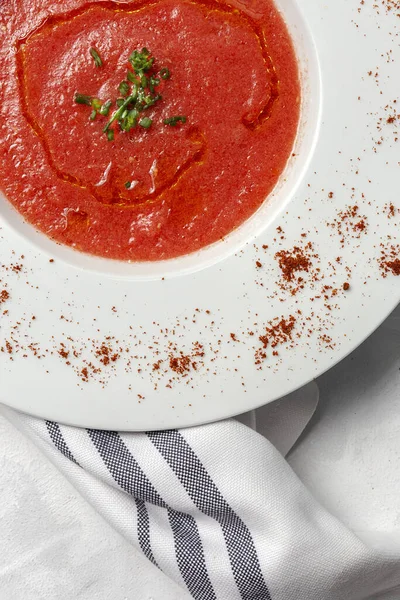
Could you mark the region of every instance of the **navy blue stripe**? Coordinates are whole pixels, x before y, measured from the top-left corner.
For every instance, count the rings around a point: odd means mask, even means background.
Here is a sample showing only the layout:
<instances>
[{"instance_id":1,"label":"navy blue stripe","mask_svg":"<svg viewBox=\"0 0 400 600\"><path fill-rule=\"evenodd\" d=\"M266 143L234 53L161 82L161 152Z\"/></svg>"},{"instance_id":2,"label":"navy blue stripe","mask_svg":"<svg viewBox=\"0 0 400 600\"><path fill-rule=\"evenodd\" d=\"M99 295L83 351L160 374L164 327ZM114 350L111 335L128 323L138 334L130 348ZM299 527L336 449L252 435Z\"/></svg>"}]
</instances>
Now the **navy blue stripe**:
<instances>
[{"instance_id":1,"label":"navy blue stripe","mask_svg":"<svg viewBox=\"0 0 400 600\"><path fill-rule=\"evenodd\" d=\"M56 447L64 456L77 465L80 466L78 462L77 462L65 441L64 436L63 436L58 423L46 420L45 423L51 439Z\"/></svg>"},{"instance_id":2,"label":"navy blue stripe","mask_svg":"<svg viewBox=\"0 0 400 600\"><path fill-rule=\"evenodd\" d=\"M145 502L143 500L135 499L137 510L137 514L138 522L137 527L138 535L138 539L140 547L145 556L156 566L158 566L155 559L151 548L150 533L150 525L149 516Z\"/></svg>"},{"instance_id":3,"label":"navy blue stripe","mask_svg":"<svg viewBox=\"0 0 400 600\"><path fill-rule=\"evenodd\" d=\"M96 430L87 430L89 435L113 478L123 490L134 497L138 507L138 501L144 503L139 505L142 511L145 502L164 508L168 508L168 517L174 537L175 549L177 562L183 579L193 597L197 600L217 600L206 567L203 548L196 521L192 517L169 508L147 477L117 432L107 432ZM150 523L143 515L138 524L138 536L140 547L146 555L153 556L150 543ZM146 508L147 519L149 516Z\"/></svg>"},{"instance_id":4,"label":"navy blue stripe","mask_svg":"<svg viewBox=\"0 0 400 600\"><path fill-rule=\"evenodd\" d=\"M137 499L159 506L166 508L166 504L157 492L142 470L133 456L130 452L117 432L107 432L99 430L87 430L89 435L96 447L106 466L114 479L123 490Z\"/></svg>"},{"instance_id":5,"label":"navy blue stripe","mask_svg":"<svg viewBox=\"0 0 400 600\"><path fill-rule=\"evenodd\" d=\"M168 516L171 528L173 532L175 543L175 552L178 566L192 597L198 600L216 600L216 596L209 580L203 549L196 521L191 515L168 509Z\"/></svg>"},{"instance_id":6,"label":"navy blue stripe","mask_svg":"<svg viewBox=\"0 0 400 600\"><path fill-rule=\"evenodd\" d=\"M176 431L163 431L161 432L151 432L147 434L153 443L171 467L187 491L192 500L200 511L213 518L221 525L235 581L241 596L243 600L271 600L271 596L263 576L252 536L247 526L233 510L225 500L199 459L182 435Z\"/></svg>"}]
</instances>

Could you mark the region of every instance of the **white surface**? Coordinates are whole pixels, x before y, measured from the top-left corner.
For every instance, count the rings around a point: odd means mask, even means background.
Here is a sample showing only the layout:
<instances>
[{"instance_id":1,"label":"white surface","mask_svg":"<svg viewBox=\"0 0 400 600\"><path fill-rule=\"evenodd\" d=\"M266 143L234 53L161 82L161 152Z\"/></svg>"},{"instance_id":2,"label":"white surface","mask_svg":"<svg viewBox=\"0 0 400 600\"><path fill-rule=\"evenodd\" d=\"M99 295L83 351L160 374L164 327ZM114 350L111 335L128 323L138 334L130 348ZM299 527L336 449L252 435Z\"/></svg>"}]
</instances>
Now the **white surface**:
<instances>
[{"instance_id":1,"label":"white surface","mask_svg":"<svg viewBox=\"0 0 400 600\"><path fill-rule=\"evenodd\" d=\"M134 282L80 271L57 260L50 265L46 254L38 254L6 225L0 240L0 255L5 266L24 253L24 271L17 275L11 271L1 274L10 287L9 316L2 318L2 337L16 332L25 347L10 359L3 353L0 357L1 401L31 413L68 423L94 427L138 430L187 426L236 414L262 405L295 389L330 367L362 341L396 305L400 297L400 278L381 279L378 266L379 244L398 234L400 214L389 221L384 204L397 201L398 166L391 127L384 125L385 142L374 152L377 116L388 116L383 108L398 95L398 77L396 61L400 59L400 48L393 33L399 23L395 12L377 11L375 4L364 5L360 13L358 3L341 0L316 6L315 0L297 0L315 39L321 66L324 103L321 132L313 162L288 211L257 239L258 245L269 244L270 250L264 254L249 244L244 251L202 272L164 281ZM280 277L274 250L292 248L302 242L301 232L310 232L324 280L314 285L309 280L303 294L280 293L275 282ZM85 385L56 353L62 341L70 347L69 337L83 350L80 358L70 357L77 370L84 360L98 362L89 339L99 343L110 334L131 351L105 373L106 385L95 376ZM185 352L198 340L206 347L205 365L166 389L171 373L168 367L155 375L151 365L161 357L168 366L168 342L160 334L160 329L176 330L167 337ZM277 359L270 354L263 370L256 369L253 349L269 320L292 314L301 309L294 335L296 346L281 345ZM349 239L342 250L339 236L326 226L338 216L338 211L355 202L369 219L369 233L359 239ZM309 297L321 295L321 288L327 284L339 289L332 312L321 298L312 302ZM43 349L46 357L38 361L28 347L33 340ZM342 293L342 285L350 277L345 267L352 268L350 293ZM320 334L332 336L332 349L322 347ZM278 224L284 229L286 239L274 241ZM379 85L366 73L379 67ZM127 362L127 358L144 352L147 356ZM240 342L233 343L229 333L237 332ZM265 268L256 270L255 260L261 259ZM216 361L210 345L220 349ZM329 265L340 255L343 262ZM305 332L311 327L314 331L309 337ZM138 338L143 344L134 348ZM247 335L255 328L255 337ZM138 394L146 398L138 403ZM195 314L197 306L204 312Z\"/></svg>"},{"instance_id":2,"label":"white surface","mask_svg":"<svg viewBox=\"0 0 400 600\"><path fill-rule=\"evenodd\" d=\"M0 425L0 499L2 526L0 541L0 588L6 600L71 600L71 584L76 586L76 598L87 600L183 600L188 597L170 586L157 570L148 568L147 563L87 505L36 448L2 419ZM362 533L377 545L381 543L375 532L384 532L395 536L395 544L399 545L399 530L400 499L398 491L400 420L400 306L391 318L362 346L350 357L319 380L321 392L320 405L316 416L290 457L289 462L309 488L323 504L349 526ZM390 539L382 541L383 547L389 548ZM392 600L399 600L397 594L386 596Z\"/></svg>"},{"instance_id":3,"label":"white surface","mask_svg":"<svg viewBox=\"0 0 400 600\"><path fill-rule=\"evenodd\" d=\"M320 405L305 435L290 456L289 462L305 484L329 510L339 515L343 522L364 536L373 531L397 536L397 544L400 539L400 310L400 305L390 318L353 354L318 380L320 391Z\"/></svg>"}]
</instances>

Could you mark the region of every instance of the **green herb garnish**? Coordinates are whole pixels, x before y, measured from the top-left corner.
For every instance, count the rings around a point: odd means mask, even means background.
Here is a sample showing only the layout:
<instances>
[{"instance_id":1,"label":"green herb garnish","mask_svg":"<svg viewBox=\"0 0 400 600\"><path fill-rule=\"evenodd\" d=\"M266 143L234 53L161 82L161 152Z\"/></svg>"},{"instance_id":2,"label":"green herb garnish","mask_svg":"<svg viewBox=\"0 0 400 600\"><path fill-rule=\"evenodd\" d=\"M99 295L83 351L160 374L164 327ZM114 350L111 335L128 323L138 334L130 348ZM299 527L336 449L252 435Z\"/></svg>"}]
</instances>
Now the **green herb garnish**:
<instances>
[{"instance_id":1,"label":"green herb garnish","mask_svg":"<svg viewBox=\"0 0 400 600\"><path fill-rule=\"evenodd\" d=\"M99 114L103 116L108 116L110 109L112 105L112 101L110 99L103 104L99 110Z\"/></svg>"},{"instance_id":2,"label":"green herb garnish","mask_svg":"<svg viewBox=\"0 0 400 600\"><path fill-rule=\"evenodd\" d=\"M137 74L141 77L143 73L150 70L154 62L154 57L151 57L151 54L147 48L143 48L141 52L135 50L130 56L129 60L136 74Z\"/></svg>"},{"instance_id":3,"label":"green herb garnish","mask_svg":"<svg viewBox=\"0 0 400 600\"><path fill-rule=\"evenodd\" d=\"M156 87L160 84L160 79L157 78L152 76L148 80L148 86L151 93L154 94L155 88Z\"/></svg>"},{"instance_id":4,"label":"green herb garnish","mask_svg":"<svg viewBox=\"0 0 400 600\"><path fill-rule=\"evenodd\" d=\"M187 119L187 117L185 116L176 116L168 118L167 118L163 120L163 123L167 125L175 127L178 123L179 122L186 123Z\"/></svg>"},{"instance_id":5,"label":"green herb garnish","mask_svg":"<svg viewBox=\"0 0 400 600\"><path fill-rule=\"evenodd\" d=\"M114 113L109 121L103 129L103 132L107 132L111 124L115 121L122 119L122 116L126 108L135 100L135 96L129 96L118 109L118 110Z\"/></svg>"},{"instance_id":6,"label":"green herb garnish","mask_svg":"<svg viewBox=\"0 0 400 600\"><path fill-rule=\"evenodd\" d=\"M156 91L162 80L166 81L172 77L168 67L163 67L157 72L154 68L155 59L147 48L143 47L141 51L135 50L130 56L125 80L118 85L118 96L115 100L104 101L92 96L76 93L74 99L77 104L90 106L92 110L89 118L93 121L98 117L110 117L103 127L103 131L109 141L114 141L116 131L128 132L140 125L143 129L150 129L155 119L140 114L153 107L163 99L161 94ZM186 123L187 116L176 115L163 120L163 124L175 127L180 123ZM101 67L103 62L96 48L91 48L90 53L94 60L96 67ZM128 190L131 184L127 182L125 186Z\"/></svg>"},{"instance_id":7,"label":"green herb garnish","mask_svg":"<svg viewBox=\"0 0 400 600\"><path fill-rule=\"evenodd\" d=\"M91 101L91 105L94 110L99 111L101 111L100 110L102 106L102 101L97 98L93 98Z\"/></svg>"},{"instance_id":8,"label":"green herb garnish","mask_svg":"<svg viewBox=\"0 0 400 600\"><path fill-rule=\"evenodd\" d=\"M126 96L128 95L130 91L130 87L128 82L126 81L122 81L119 85L118 89L121 95L125 97Z\"/></svg>"},{"instance_id":9,"label":"green herb garnish","mask_svg":"<svg viewBox=\"0 0 400 600\"><path fill-rule=\"evenodd\" d=\"M139 121L139 125L146 129L150 128L152 124L152 119L148 118L149 117L144 117Z\"/></svg>"},{"instance_id":10,"label":"green herb garnish","mask_svg":"<svg viewBox=\"0 0 400 600\"><path fill-rule=\"evenodd\" d=\"M92 47L91 49L90 47L90 53L94 60L95 66L98 68L102 67L103 63L101 58L99 54L96 49Z\"/></svg>"},{"instance_id":11,"label":"green herb garnish","mask_svg":"<svg viewBox=\"0 0 400 600\"><path fill-rule=\"evenodd\" d=\"M130 189L131 185L131 183L132 182L128 181L124 184L124 186L126 189Z\"/></svg>"},{"instance_id":12,"label":"green herb garnish","mask_svg":"<svg viewBox=\"0 0 400 600\"><path fill-rule=\"evenodd\" d=\"M139 111L138 113L137 109L128 110L126 115L121 117L121 120L120 125L122 130L125 131L129 131L137 125L137 120L139 116Z\"/></svg>"},{"instance_id":13,"label":"green herb garnish","mask_svg":"<svg viewBox=\"0 0 400 600\"><path fill-rule=\"evenodd\" d=\"M76 93L74 97L74 101L78 104L81 104L91 106L92 104L92 97L90 97L90 96L77 93Z\"/></svg>"},{"instance_id":14,"label":"green herb garnish","mask_svg":"<svg viewBox=\"0 0 400 600\"><path fill-rule=\"evenodd\" d=\"M167 80L171 77L169 69L166 67L165 67L160 70L160 76L163 80Z\"/></svg>"},{"instance_id":15,"label":"green herb garnish","mask_svg":"<svg viewBox=\"0 0 400 600\"><path fill-rule=\"evenodd\" d=\"M127 80L132 83L138 82L137 81L137 77L132 71L128 70L127 73Z\"/></svg>"}]
</instances>

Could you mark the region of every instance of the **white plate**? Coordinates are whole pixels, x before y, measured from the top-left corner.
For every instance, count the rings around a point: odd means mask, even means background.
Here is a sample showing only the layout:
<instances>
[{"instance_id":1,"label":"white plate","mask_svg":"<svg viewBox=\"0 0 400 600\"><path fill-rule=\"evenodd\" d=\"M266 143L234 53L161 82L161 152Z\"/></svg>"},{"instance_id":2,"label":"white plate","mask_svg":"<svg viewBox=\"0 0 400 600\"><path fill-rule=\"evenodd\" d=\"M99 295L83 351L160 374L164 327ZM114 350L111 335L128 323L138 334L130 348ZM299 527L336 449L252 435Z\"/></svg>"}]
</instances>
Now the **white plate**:
<instances>
[{"instance_id":1,"label":"white plate","mask_svg":"<svg viewBox=\"0 0 400 600\"><path fill-rule=\"evenodd\" d=\"M52 243L23 222L5 200L1 198L0 289L6 289L11 297L1 305L0 330L0 399L4 403L29 413L75 425L114 429L141 430L194 425L237 414L269 402L308 382L345 356L379 325L400 300L400 278L390 274L383 279L379 265L380 245L396 244L400 219L398 196L399 176L399 145L394 142L400 122L386 123L387 119L400 111L398 76L398 10L338 0L316 4L314 0L282 0L278 1L294 37L302 69L304 101L301 130L293 159L271 198L252 219L225 240L194 255L161 264L128 265L86 256ZM304 289L294 295L278 286L283 277L274 253L308 243L313 243L313 274L304 273ZM261 347L260 337L271 320L296 316L292 339L274 348L269 345L261 365L255 365L255 351ZM345 232L343 245L337 227L330 226L348 206L358 206L358 216L350 220L349 228L365 218L366 230ZM204 357L192 357L190 371L179 375L170 369L170 355L191 354L195 342L202 344ZM103 365L97 351L104 340L119 359ZM387 207L392 202L397 210L389 220ZM82 381L83 368L88 368L89 381ZM352 284L348 292L342 290L344 282ZM67 359L59 355L59 350L69 351ZM10 267L22 263L22 270Z\"/></svg>"}]
</instances>

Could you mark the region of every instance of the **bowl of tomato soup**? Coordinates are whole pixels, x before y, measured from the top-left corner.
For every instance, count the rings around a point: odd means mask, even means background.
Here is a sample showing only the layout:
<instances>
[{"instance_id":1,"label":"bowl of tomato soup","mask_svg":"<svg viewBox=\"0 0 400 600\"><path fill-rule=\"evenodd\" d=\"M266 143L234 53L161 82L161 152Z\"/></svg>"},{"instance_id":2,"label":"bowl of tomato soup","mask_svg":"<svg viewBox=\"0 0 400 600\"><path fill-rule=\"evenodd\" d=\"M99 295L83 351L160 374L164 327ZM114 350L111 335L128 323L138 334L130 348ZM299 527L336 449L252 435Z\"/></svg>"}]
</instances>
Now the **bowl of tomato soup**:
<instances>
[{"instance_id":1,"label":"bowl of tomato soup","mask_svg":"<svg viewBox=\"0 0 400 600\"><path fill-rule=\"evenodd\" d=\"M183 273L206 267L231 254L266 228L292 197L310 159L318 132L320 98L318 64L310 34L294 1L250 0L246 2L163 0L156 2L70 2L68 13L52 1L22 0L11 15L7 6L0 7L1 20L8 23L0 51L6 67L2 70L1 147L3 159L0 166L1 216L9 224L46 251L74 265L114 275L147 278Z\"/></svg>"}]
</instances>

